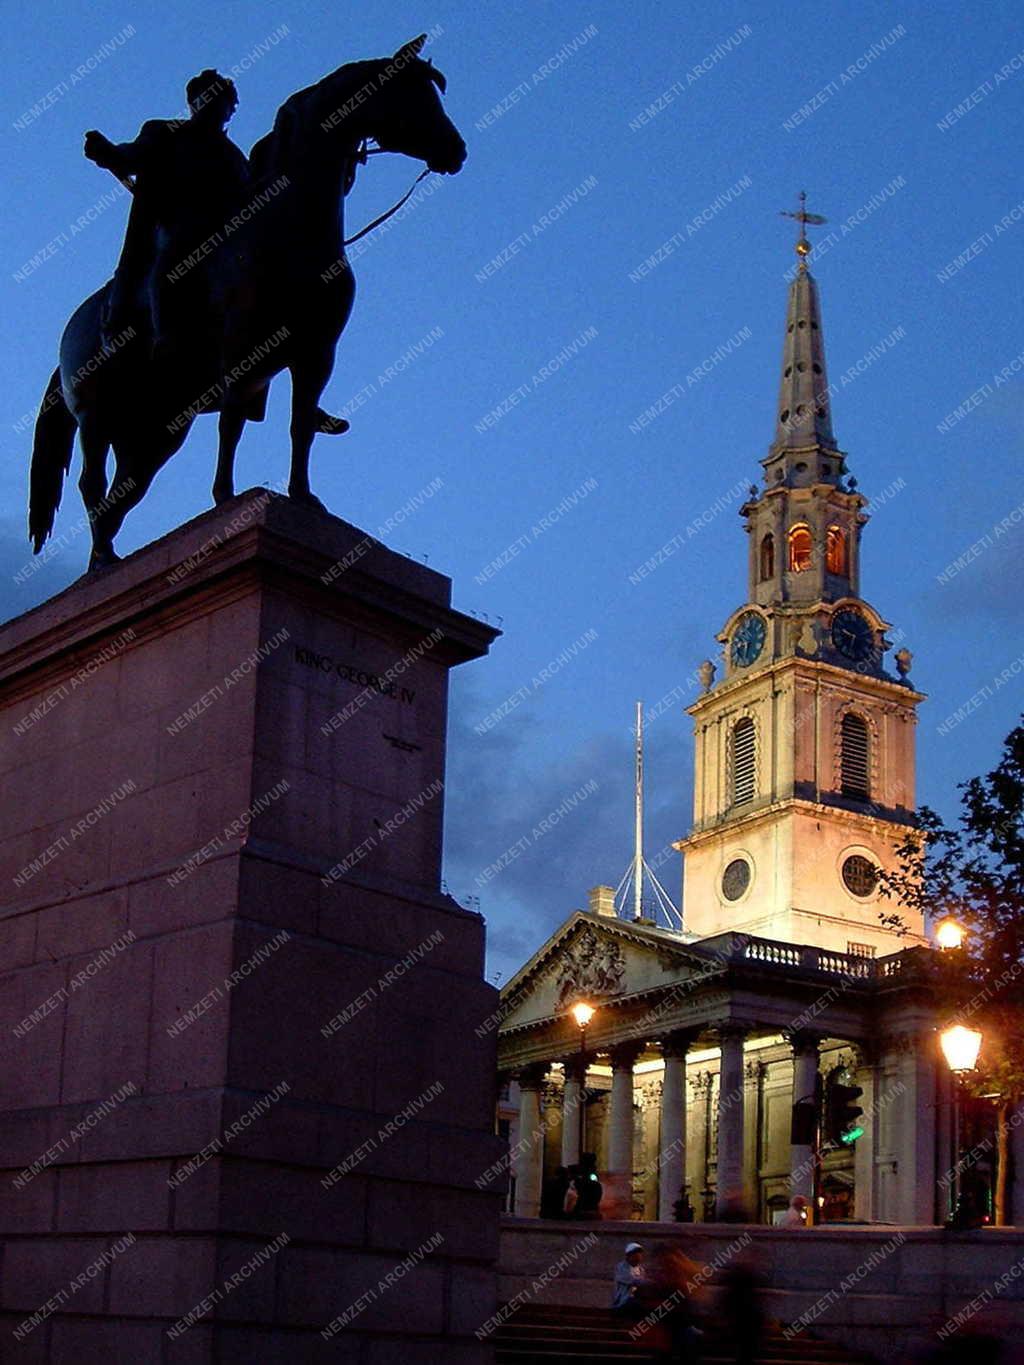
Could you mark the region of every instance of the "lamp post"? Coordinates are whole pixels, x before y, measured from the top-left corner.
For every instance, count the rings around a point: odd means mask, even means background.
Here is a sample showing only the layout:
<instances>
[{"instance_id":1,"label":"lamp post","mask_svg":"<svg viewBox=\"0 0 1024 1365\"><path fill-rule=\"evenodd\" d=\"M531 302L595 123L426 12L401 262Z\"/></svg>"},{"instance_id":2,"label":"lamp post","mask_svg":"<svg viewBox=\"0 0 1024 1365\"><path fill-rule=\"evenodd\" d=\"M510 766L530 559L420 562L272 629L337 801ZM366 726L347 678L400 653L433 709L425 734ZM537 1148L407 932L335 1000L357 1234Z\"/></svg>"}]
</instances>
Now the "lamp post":
<instances>
[{"instance_id":1,"label":"lamp post","mask_svg":"<svg viewBox=\"0 0 1024 1365\"><path fill-rule=\"evenodd\" d=\"M582 1160L584 1148L584 1107L585 1085L585 1051L586 1029L596 1011L594 1007L584 1001L579 1001L571 1007L571 1012L580 1031L579 1066L580 1073L578 1106L579 1110L578 1125L578 1160Z\"/></svg>"},{"instance_id":2,"label":"lamp post","mask_svg":"<svg viewBox=\"0 0 1024 1365\"><path fill-rule=\"evenodd\" d=\"M983 1037L982 1032L958 1024L947 1028L940 1034L940 1044L953 1078L954 1087L953 1102L953 1222L957 1220L960 1209L960 1137L961 1119L960 1112L964 1077L975 1069Z\"/></svg>"}]
</instances>

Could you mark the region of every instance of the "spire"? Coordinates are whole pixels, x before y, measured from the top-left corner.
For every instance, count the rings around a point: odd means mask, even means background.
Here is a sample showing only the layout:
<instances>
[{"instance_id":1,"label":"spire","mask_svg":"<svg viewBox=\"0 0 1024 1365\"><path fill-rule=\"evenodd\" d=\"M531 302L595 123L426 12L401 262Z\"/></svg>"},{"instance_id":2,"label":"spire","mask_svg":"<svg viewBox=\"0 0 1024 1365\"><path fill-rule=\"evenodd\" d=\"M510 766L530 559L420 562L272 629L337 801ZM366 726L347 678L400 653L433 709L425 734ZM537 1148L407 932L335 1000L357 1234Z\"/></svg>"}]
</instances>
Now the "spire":
<instances>
[{"instance_id":1,"label":"spire","mask_svg":"<svg viewBox=\"0 0 1024 1365\"><path fill-rule=\"evenodd\" d=\"M806 195L801 191L799 212L783 214L798 221L800 232L795 248L800 263L789 292L781 379L776 416L776 431L769 458L787 450L806 449L817 444L835 451L835 438L832 430L829 388L825 363L825 354L816 281L807 268L807 258L813 248L805 235L806 224L823 225L827 220L819 215L808 214L805 209Z\"/></svg>"}]
</instances>

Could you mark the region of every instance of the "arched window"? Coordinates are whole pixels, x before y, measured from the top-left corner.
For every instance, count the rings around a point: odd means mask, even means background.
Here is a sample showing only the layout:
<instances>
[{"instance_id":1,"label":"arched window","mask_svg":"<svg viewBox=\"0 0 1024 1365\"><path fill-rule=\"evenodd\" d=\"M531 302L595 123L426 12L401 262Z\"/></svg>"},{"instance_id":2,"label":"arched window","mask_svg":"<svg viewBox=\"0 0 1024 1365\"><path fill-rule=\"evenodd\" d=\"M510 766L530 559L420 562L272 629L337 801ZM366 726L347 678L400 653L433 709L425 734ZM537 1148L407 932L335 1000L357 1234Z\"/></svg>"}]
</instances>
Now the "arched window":
<instances>
[{"instance_id":1,"label":"arched window","mask_svg":"<svg viewBox=\"0 0 1024 1365\"><path fill-rule=\"evenodd\" d=\"M843 795L858 798L867 798L870 794L870 739L868 725L862 717L853 713L846 713L841 721L841 752L840 757L841 791Z\"/></svg>"},{"instance_id":2,"label":"arched window","mask_svg":"<svg viewBox=\"0 0 1024 1365\"><path fill-rule=\"evenodd\" d=\"M755 793L756 755L756 734L753 720L745 716L736 722L732 730L732 805L741 805L753 800Z\"/></svg>"},{"instance_id":3,"label":"arched window","mask_svg":"<svg viewBox=\"0 0 1024 1365\"><path fill-rule=\"evenodd\" d=\"M809 570L811 566L813 545L811 533L809 527L804 524L798 524L789 531L789 569L793 572L801 572Z\"/></svg>"},{"instance_id":4,"label":"arched window","mask_svg":"<svg viewBox=\"0 0 1024 1365\"><path fill-rule=\"evenodd\" d=\"M826 565L828 572L837 575L845 575L847 571L846 562L846 545L845 534L839 526L831 525L827 527L826 540Z\"/></svg>"},{"instance_id":5,"label":"arched window","mask_svg":"<svg viewBox=\"0 0 1024 1365\"><path fill-rule=\"evenodd\" d=\"M774 575L774 539L772 533L767 533L762 539L760 547L760 580L764 581L772 579Z\"/></svg>"}]
</instances>

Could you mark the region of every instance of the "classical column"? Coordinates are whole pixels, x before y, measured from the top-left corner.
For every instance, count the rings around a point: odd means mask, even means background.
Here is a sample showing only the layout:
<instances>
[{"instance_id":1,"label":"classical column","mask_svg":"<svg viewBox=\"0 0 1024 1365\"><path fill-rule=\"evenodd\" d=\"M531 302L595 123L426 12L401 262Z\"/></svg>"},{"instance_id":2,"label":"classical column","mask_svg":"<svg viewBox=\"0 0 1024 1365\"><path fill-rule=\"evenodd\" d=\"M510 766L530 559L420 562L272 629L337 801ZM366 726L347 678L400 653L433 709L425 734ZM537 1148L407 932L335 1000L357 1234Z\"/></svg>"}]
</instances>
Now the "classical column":
<instances>
[{"instance_id":1,"label":"classical column","mask_svg":"<svg viewBox=\"0 0 1024 1365\"><path fill-rule=\"evenodd\" d=\"M892 1181L895 1209L885 1209L882 1216L905 1225L930 1225L935 1222L937 1197L935 1169L936 1155L935 1107L937 1070L939 1062L936 1035L928 1029L910 1031L889 1042L888 1059L894 1073L893 1084L882 1089L877 1102L886 1104L893 1152Z\"/></svg>"},{"instance_id":2,"label":"classical column","mask_svg":"<svg viewBox=\"0 0 1024 1365\"><path fill-rule=\"evenodd\" d=\"M668 1035L661 1043L664 1066L659 1135L658 1216L660 1221L674 1221L674 1205L685 1183L686 1171L686 1055L695 1035L691 1032L680 1031Z\"/></svg>"},{"instance_id":3,"label":"classical column","mask_svg":"<svg viewBox=\"0 0 1024 1365\"><path fill-rule=\"evenodd\" d=\"M687 1173L690 1185L690 1198L696 1222L705 1221L705 1208L704 1193L708 1186L708 1156L709 1136L708 1129L709 1107L709 1094L712 1083L712 1075L704 1069L689 1077L687 1082L691 1089L690 1123L686 1155Z\"/></svg>"},{"instance_id":4,"label":"classical column","mask_svg":"<svg viewBox=\"0 0 1024 1365\"><path fill-rule=\"evenodd\" d=\"M789 1035L793 1061L792 1105L810 1102L817 1108L816 1091L819 1061L819 1035L800 1031ZM807 1143L790 1143L789 1196L803 1195L808 1202L808 1222L816 1221L814 1203L814 1141Z\"/></svg>"},{"instance_id":5,"label":"classical column","mask_svg":"<svg viewBox=\"0 0 1024 1365\"><path fill-rule=\"evenodd\" d=\"M760 1221L761 1134L763 1129L763 1100L764 1080L767 1067L763 1061L751 1058L746 1061L744 1071L747 1088L745 1100L744 1145L743 1169L744 1173L743 1203L751 1221Z\"/></svg>"},{"instance_id":6,"label":"classical column","mask_svg":"<svg viewBox=\"0 0 1024 1365\"><path fill-rule=\"evenodd\" d=\"M744 1049L745 1029L728 1026L719 1030L721 1058L719 1080L716 1221L724 1221L735 1216L742 1208L743 1179Z\"/></svg>"},{"instance_id":7,"label":"classical column","mask_svg":"<svg viewBox=\"0 0 1024 1365\"><path fill-rule=\"evenodd\" d=\"M936 1126L939 1060L937 1035L929 1028L909 1028L907 1032L897 1032L895 1027L885 1033L885 1049L879 1062L878 1086L874 1101L877 1112L882 1110L885 1139L878 1163L878 1218L911 1226L928 1226L937 1220L938 1189L935 1162L937 1155Z\"/></svg>"},{"instance_id":8,"label":"classical column","mask_svg":"<svg viewBox=\"0 0 1024 1365\"><path fill-rule=\"evenodd\" d=\"M546 1062L527 1067L518 1074L520 1093L518 1134L513 1151L513 1162L516 1179L515 1214L524 1217L535 1217L539 1216L541 1189L543 1176L544 1128L542 1118L541 1091L548 1068Z\"/></svg>"},{"instance_id":9,"label":"classical column","mask_svg":"<svg viewBox=\"0 0 1024 1365\"><path fill-rule=\"evenodd\" d=\"M857 1219L874 1222L880 1218L876 1175L879 1146L878 1085L879 1079L877 1046L873 1043L862 1042L857 1045L857 1064L854 1073L854 1084L862 1088L862 1095L856 1102L864 1111L864 1132L854 1145L854 1214ZM948 1109L938 1108L937 1115L948 1114Z\"/></svg>"},{"instance_id":10,"label":"classical column","mask_svg":"<svg viewBox=\"0 0 1024 1365\"><path fill-rule=\"evenodd\" d=\"M633 1067L637 1057L642 1050L642 1045L631 1043L611 1048L612 1080L609 1113L608 1169L603 1179L604 1193L601 1209L605 1218L629 1218L632 1209L633 1147L634 1119Z\"/></svg>"},{"instance_id":11,"label":"classical column","mask_svg":"<svg viewBox=\"0 0 1024 1365\"><path fill-rule=\"evenodd\" d=\"M568 1167L578 1162L580 1155L580 1142L583 1112L582 1108L588 1060L577 1053L563 1061L564 1080L562 1104L561 1166Z\"/></svg>"}]
</instances>

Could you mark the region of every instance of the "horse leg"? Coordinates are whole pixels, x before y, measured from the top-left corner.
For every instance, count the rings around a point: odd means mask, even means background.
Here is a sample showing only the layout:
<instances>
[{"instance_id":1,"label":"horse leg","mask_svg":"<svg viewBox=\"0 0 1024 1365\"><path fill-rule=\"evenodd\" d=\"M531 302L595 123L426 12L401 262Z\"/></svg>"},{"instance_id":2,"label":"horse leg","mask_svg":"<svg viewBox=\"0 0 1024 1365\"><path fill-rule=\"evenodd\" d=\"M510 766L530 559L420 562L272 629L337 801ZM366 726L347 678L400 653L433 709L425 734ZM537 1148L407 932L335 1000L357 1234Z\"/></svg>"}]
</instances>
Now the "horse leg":
<instances>
[{"instance_id":1,"label":"horse leg","mask_svg":"<svg viewBox=\"0 0 1024 1365\"><path fill-rule=\"evenodd\" d=\"M289 367L292 380L291 440L292 456L288 496L323 509L323 504L311 494L309 484L309 459L312 442L318 426L319 416L319 400L333 369L335 344L327 344L321 352L306 356Z\"/></svg>"},{"instance_id":2,"label":"horse leg","mask_svg":"<svg viewBox=\"0 0 1024 1365\"><path fill-rule=\"evenodd\" d=\"M113 550L113 542L127 515L145 496L162 462L145 466L124 458L123 453L117 459L114 477L93 525L94 549L89 568L101 567L121 559Z\"/></svg>"},{"instance_id":3,"label":"horse leg","mask_svg":"<svg viewBox=\"0 0 1024 1365\"><path fill-rule=\"evenodd\" d=\"M92 549L88 567L90 571L114 562L117 558L113 549L112 538L106 535L104 521L107 493L106 462L110 446L109 439L94 422L86 418L80 424L80 437L83 459L79 485L87 517L91 525Z\"/></svg>"},{"instance_id":4,"label":"horse leg","mask_svg":"<svg viewBox=\"0 0 1024 1365\"><path fill-rule=\"evenodd\" d=\"M227 500L234 496L234 459L246 420L244 409L233 404L226 404L220 413L218 430L219 438L217 468L212 491L214 502L218 504Z\"/></svg>"}]
</instances>

